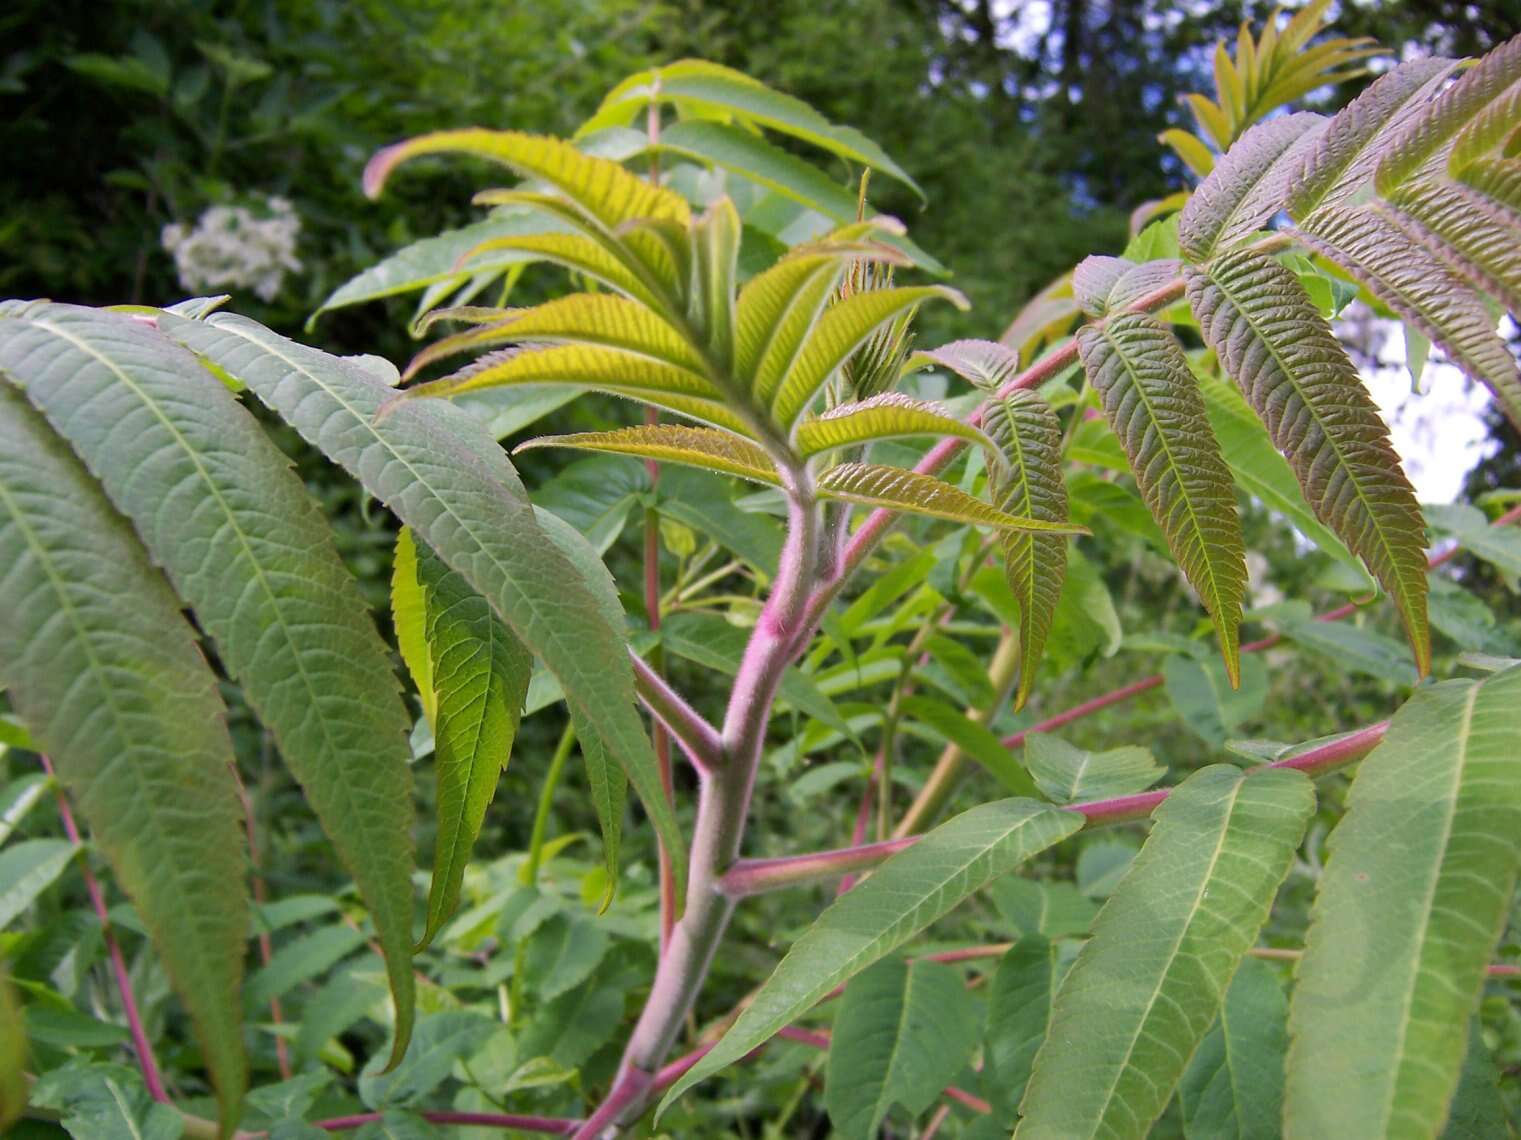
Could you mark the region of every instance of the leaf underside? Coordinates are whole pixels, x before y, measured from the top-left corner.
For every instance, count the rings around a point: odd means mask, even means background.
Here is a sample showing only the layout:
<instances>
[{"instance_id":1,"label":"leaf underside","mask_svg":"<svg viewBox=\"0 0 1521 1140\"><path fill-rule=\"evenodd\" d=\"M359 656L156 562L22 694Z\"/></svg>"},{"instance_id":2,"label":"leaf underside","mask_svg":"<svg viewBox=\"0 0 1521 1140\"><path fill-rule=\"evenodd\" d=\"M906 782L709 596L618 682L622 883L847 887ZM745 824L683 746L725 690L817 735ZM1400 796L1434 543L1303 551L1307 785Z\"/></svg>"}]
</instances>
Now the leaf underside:
<instances>
[{"instance_id":1,"label":"leaf underside","mask_svg":"<svg viewBox=\"0 0 1521 1140\"><path fill-rule=\"evenodd\" d=\"M172 591L148 558L128 524L111 509L94 481L16 388L0 379L0 681L38 743L51 757L121 886L136 905L177 991L192 1015L203 1061L217 1088L223 1119L231 1124L246 1085L240 992L248 921L241 814L232 777L233 752L216 686Z\"/></svg>"},{"instance_id":2,"label":"leaf underside","mask_svg":"<svg viewBox=\"0 0 1521 1140\"><path fill-rule=\"evenodd\" d=\"M1086 326L1078 331L1078 348L1089 379L1102 398L1106 416L1122 444L1146 504L1163 531L1175 559L1214 620L1231 683L1239 683L1239 629L1246 576L1244 550L1231 477L1210 427L1203 402L1180 346L1161 323L1147 314L1120 314L1103 326Z\"/></svg>"},{"instance_id":3,"label":"leaf underside","mask_svg":"<svg viewBox=\"0 0 1521 1140\"><path fill-rule=\"evenodd\" d=\"M1207 270L1186 269L1187 296L1205 339L1267 427L1276 447L1287 457L1310 507L1365 563L1395 601L1422 674L1430 667L1430 635L1426 612L1427 572L1424 525L1414 493L1401 469L1386 428L1354 365L1291 271L1265 254L1243 249L1218 258Z\"/></svg>"}]
</instances>

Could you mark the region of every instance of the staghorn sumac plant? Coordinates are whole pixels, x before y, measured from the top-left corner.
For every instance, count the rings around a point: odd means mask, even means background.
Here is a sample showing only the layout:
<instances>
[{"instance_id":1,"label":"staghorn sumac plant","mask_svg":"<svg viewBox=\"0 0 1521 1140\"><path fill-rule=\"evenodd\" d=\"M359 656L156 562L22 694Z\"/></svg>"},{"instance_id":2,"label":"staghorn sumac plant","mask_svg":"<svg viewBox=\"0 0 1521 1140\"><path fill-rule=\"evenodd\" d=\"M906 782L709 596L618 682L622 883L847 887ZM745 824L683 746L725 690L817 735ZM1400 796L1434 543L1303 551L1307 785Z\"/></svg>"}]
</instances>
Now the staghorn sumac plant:
<instances>
[{"instance_id":1,"label":"staghorn sumac plant","mask_svg":"<svg viewBox=\"0 0 1521 1140\"><path fill-rule=\"evenodd\" d=\"M576 142L481 128L431 134L382 150L365 172L371 195L413 158L460 154L503 166L519 183L479 194L487 220L412 248L340 290L327 306L425 288L417 329L460 324L407 366L329 355L202 302L125 313L16 301L0 310L0 666L20 745L46 755L71 839L76 804L187 1009L221 1122L175 1113L110 927L107 938L143 1083L37 1042L43 1077L29 1093L8 1037L1 1110L31 1098L82 1136L108 1118L214 1135L251 1119L276 1133L475 1125L592 1137L623 1135L775 1037L829 1050L822 1102L839 1135L864 1137L922 1113L969 1136L1144 1136L1170 1113L1186 1135L1439 1135L1449 1119L1481 1134L1501 1117L1476 1008L1511 910L1521 852L1521 671L1503 637L1479 637L1481 678L1422 683L1436 665L1425 518L1330 316L1356 291L1418 328L1521 423L1521 379L1486 304L1518 308L1521 204L1516 195L1521 39L1471 65L1427 59L1392 67L1336 116L1267 112L1343 72L1365 49L1338 40L1308 51L1323 5L1223 56L1219 100L1194 103L1212 139L1171 138L1204 182L1118 257L1089 257L1003 340L916 346L915 313L959 293L901 279L935 265L894 221L765 137L769 130L907 181L870 141L738 73L689 60L614 87ZM243 983L249 920L238 783L218 674L266 727L357 886L350 916L268 956L247 991L275 1001L373 938L386 963L390 1035L335 1116L313 1107L339 1065L297 1036L304 1073L248 1091ZM1258 651L1281 644L1332 653L1413 693L1389 718L1297 746L1237 743L1244 765L1192 764L1171 784L1145 747L1086 751L1049 734L1080 717L1162 685L1199 737L1223 745ZM306 492L241 398L243 391L349 473L398 519L392 617L438 777L431 883L417 924L407 710L386 652ZM1032 724L1022 706L1112 639L1108 591L1071 539L1116 525L1177 564L1219 646L1171 632L1165 670ZM597 454L596 479L643 459L661 472L645 520L643 613L633 623L602 557L637 504L598 491L603 516L579 528L532 496L499 441L581 392L644 404L644 422L535 437L515 447ZM851 843L824 852L745 857L758 779L808 753L864 747L873 742ZM1283 514L1347 573L1370 614L1393 613L1410 647L1301 606L1251 611L1238 486ZM840 880L767 979L684 1055L674 1057L745 899ZM564 702L567 722L513 888L470 859L525 714ZM618 912L630 784L660 849L651 975L602 1004L594 978L611 937L589 909ZM538 891L554 790L577 743L604 859L575 906ZM1015 940L900 955L924 930L986 891ZM1259 945L1295 865L1315 888L1303 946ZM34 838L0 855L28 879L16 914L75 856L74 843ZM307 1005L312 1024L350 1026L378 1003L352 973ZM1430 521L1513 574L1512 536L1452 509ZM569 269L579 290L521 308L505 303L528 262ZM916 732L945 747L900 814L894 762ZM457 977L462 957L488 971L484 999L419 1001L417 979ZM1083 846L1075 888L1051 872L1092 829L1147 821L1143 845ZM663 666L679 656L726 676L711 719ZM932 826L971 761L1006 791ZM1318 803L1314 778L1358 761L1345 806ZM570 1033L595 1021L619 1036L612 1065ZM731 194L691 190L680 162L728 172ZM1318 812L1338 820L1329 850L1295 861ZM695 602L746 588L726 623ZM957 972L996 959L984 1001ZM710 536L666 528L679 580L660 581L663 523ZM450 1079L470 1094L447 1108L426 1100ZM829 1032L805 1022L843 987ZM1291 997L1264 959L1295 959ZM477 358L444 376L418 377L466 353ZM889 533L911 519L924 548ZM757 488L742 511L728 478ZM1248 620L1276 631L1243 645ZM706 482L669 489L685 467ZM776 202L797 207L776 234Z\"/></svg>"}]
</instances>

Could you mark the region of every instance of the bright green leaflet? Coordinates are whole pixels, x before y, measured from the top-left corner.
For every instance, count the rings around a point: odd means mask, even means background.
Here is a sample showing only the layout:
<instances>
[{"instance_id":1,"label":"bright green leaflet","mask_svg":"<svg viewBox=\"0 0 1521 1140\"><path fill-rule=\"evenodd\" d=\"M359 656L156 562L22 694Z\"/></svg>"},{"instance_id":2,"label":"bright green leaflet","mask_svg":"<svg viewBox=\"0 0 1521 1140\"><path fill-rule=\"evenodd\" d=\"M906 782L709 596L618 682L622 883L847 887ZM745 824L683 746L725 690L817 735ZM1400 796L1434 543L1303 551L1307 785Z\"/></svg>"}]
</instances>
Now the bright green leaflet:
<instances>
[{"instance_id":1,"label":"bright green leaflet","mask_svg":"<svg viewBox=\"0 0 1521 1140\"><path fill-rule=\"evenodd\" d=\"M1199 1140L1278 1140L1280 1135L1289 1003L1271 965L1250 958L1243 960L1227 992L1216 1022L1199 1046L1179 1086L1186 1136Z\"/></svg>"},{"instance_id":2,"label":"bright green leaflet","mask_svg":"<svg viewBox=\"0 0 1521 1140\"><path fill-rule=\"evenodd\" d=\"M309 440L356 476L473 586L530 650L542 658L564 687L582 739L596 738L628 773L672 858L680 889L684 889L685 843L663 791L648 737L634 707L632 672L621 630L608 619L620 609L611 579L589 545L575 561L532 513L515 472L498 446L466 415L438 401L392 401L392 390L341 360L289 341L246 319L219 316L203 323L164 319L166 330L238 377Z\"/></svg>"},{"instance_id":3,"label":"bright green leaflet","mask_svg":"<svg viewBox=\"0 0 1521 1140\"><path fill-rule=\"evenodd\" d=\"M958 970L932 961L907 962L897 957L881 960L848 983L833 1026L824 1099L836 1135L843 1140L872 1140L894 1106L901 1106L911 1117L921 1114L958 1075L977 1045L975 1007Z\"/></svg>"},{"instance_id":4,"label":"bright green leaflet","mask_svg":"<svg viewBox=\"0 0 1521 1140\"><path fill-rule=\"evenodd\" d=\"M835 901L797 941L751 1003L717 1046L672 1087L662 1104L668 1104L702 1079L738 1060L812 1006L839 983L888 954L968 896L1079 829L1083 817L1023 799L1005 799L971 809L925 835L918 843L888 860L865 881Z\"/></svg>"},{"instance_id":5,"label":"bright green leaflet","mask_svg":"<svg viewBox=\"0 0 1521 1140\"><path fill-rule=\"evenodd\" d=\"M5 927L32 904L38 896L58 878L78 851L69 841L60 839L33 839L19 842L0 851L0 930Z\"/></svg>"},{"instance_id":6,"label":"bright green leaflet","mask_svg":"<svg viewBox=\"0 0 1521 1140\"><path fill-rule=\"evenodd\" d=\"M174 984L194 1019L202 1055L218 1089L224 1119L231 1121L246 1085L240 993L248 917L244 881L246 856L239 838L242 817L231 775L233 756L215 683L175 598L126 523L111 508L84 469L15 388L0 380L0 681L41 747L48 752L123 888L135 902Z\"/></svg>"},{"instance_id":7,"label":"bright green leaflet","mask_svg":"<svg viewBox=\"0 0 1521 1140\"><path fill-rule=\"evenodd\" d=\"M457 906L464 872L516 734L532 668L532 657L480 596L424 543L416 542L416 570L425 616L424 623L436 703L434 731L438 786L436 812L438 829L423 945L429 943Z\"/></svg>"},{"instance_id":8,"label":"bright green leaflet","mask_svg":"<svg viewBox=\"0 0 1521 1140\"><path fill-rule=\"evenodd\" d=\"M1361 1134L1397 1137L1433 1135L1441 1126L1458 1082L1469 1026L1489 958L1506 918L1521 852L1521 731L1514 712L1521 701L1521 668L1512 668L1480 682L1453 681L1420 690L1398 711L1382 744L1364 760L1348 798L1347 813L1335 831L1296 980L1284 1125L1288 1136L1330 1135L1348 1127Z\"/></svg>"},{"instance_id":9,"label":"bright green leaflet","mask_svg":"<svg viewBox=\"0 0 1521 1140\"><path fill-rule=\"evenodd\" d=\"M1314 807L1314 790L1307 776L1285 768L1247 774L1222 764L1202 769L1176 788L1154 815L1155 825L1141 852L1094 924L1093 935L1064 981L1021 1108L1020 1140L1082 1136L1143 1137L1165 1108L1194 1051L1214 1020L1234 972L1263 924Z\"/></svg>"},{"instance_id":10,"label":"bright green leaflet","mask_svg":"<svg viewBox=\"0 0 1521 1140\"><path fill-rule=\"evenodd\" d=\"M414 984L410 969L412 908L411 779L406 765L409 722L389 659L350 574L339 561L327 526L285 457L222 384L182 349L133 319L70 306L48 305L0 325L0 362L100 480L109 499L132 520L145 545L215 642L228 671L271 732L372 913L399 1011L396 1050L404 1051L411 1021Z\"/></svg>"},{"instance_id":11,"label":"bright green leaflet","mask_svg":"<svg viewBox=\"0 0 1521 1140\"><path fill-rule=\"evenodd\" d=\"M1165 769L1157 763L1149 749L1134 744L1103 751L1091 751L1074 746L1059 738L1045 733L1036 733L1025 741L1025 761L1031 775L1045 796L1059 804L1138 793L1150 787L1165 775Z\"/></svg>"}]
</instances>

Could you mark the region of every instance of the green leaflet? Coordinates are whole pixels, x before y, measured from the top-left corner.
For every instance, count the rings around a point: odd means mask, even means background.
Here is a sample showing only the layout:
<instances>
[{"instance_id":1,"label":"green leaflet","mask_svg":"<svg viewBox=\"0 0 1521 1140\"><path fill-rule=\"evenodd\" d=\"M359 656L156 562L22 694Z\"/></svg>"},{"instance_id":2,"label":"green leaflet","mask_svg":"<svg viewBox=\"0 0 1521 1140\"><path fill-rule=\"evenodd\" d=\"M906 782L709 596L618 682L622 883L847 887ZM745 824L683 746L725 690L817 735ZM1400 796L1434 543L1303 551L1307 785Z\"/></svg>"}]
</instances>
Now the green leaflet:
<instances>
[{"instance_id":1,"label":"green leaflet","mask_svg":"<svg viewBox=\"0 0 1521 1140\"><path fill-rule=\"evenodd\" d=\"M884 392L867 399L832 408L817 418L806 420L797 427L795 440L799 453L805 457L875 441L916 436L959 437L996 453L993 443L980 429L952 416L941 406L896 392Z\"/></svg>"},{"instance_id":2,"label":"green leaflet","mask_svg":"<svg viewBox=\"0 0 1521 1140\"><path fill-rule=\"evenodd\" d=\"M1180 346L1159 320L1137 312L1112 318L1105 326L1084 326L1076 336L1087 377L1101 396L1107 418L1123 446L1145 502L1165 534L1176 561L1214 619L1227 671L1233 685L1239 682L1239 628L1246 575L1243 544L1230 475L1210 428L1203 403Z\"/></svg>"},{"instance_id":3,"label":"green leaflet","mask_svg":"<svg viewBox=\"0 0 1521 1140\"><path fill-rule=\"evenodd\" d=\"M672 103L695 119L735 118L743 125L758 125L807 142L842 158L869 166L902 182L924 198L917 184L872 141L852 128L831 123L811 106L796 98L774 90L739 71L699 59L686 59L633 75L616 85L604 98L596 113L578 129L577 138L614 125L625 125L653 102Z\"/></svg>"},{"instance_id":4,"label":"green leaflet","mask_svg":"<svg viewBox=\"0 0 1521 1140\"><path fill-rule=\"evenodd\" d=\"M400 654L416 689L426 719L431 727L435 722L437 702L433 676L433 661L428 647L426 602L418 578L417 542L410 528L403 525L399 530L394 548L391 590L391 611Z\"/></svg>"},{"instance_id":5,"label":"green leaflet","mask_svg":"<svg viewBox=\"0 0 1521 1140\"><path fill-rule=\"evenodd\" d=\"M1487 963L1506 919L1521 853L1521 734L1515 715L1521 696L1521 667L1479 681L1452 681L1419 690L1396 714L1383 742L1363 761L1349 795L1346 815L1334 832L1296 979L1285 1112L1286 1136L1334 1136L1343 1125L1363 1134L1397 1137L1435 1135L1449 1111Z\"/></svg>"},{"instance_id":6,"label":"green leaflet","mask_svg":"<svg viewBox=\"0 0 1521 1140\"><path fill-rule=\"evenodd\" d=\"M1147 790L1165 775L1165 769L1157 763L1149 749L1136 745L1127 745L1099 752L1079 748L1046 733L1034 733L1025 740L1025 764L1042 793L1054 802L1066 804L1087 800L1127 795Z\"/></svg>"},{"instance_id":7,"label":"green leaflet","mask_svg":"<svg viewBox=\"0 0 1521 1140\"><path fill-rule=\"evenodd\" d=\"M564 227L543 215L517 207L498 210L479 222L415 242L370 267L336 289L313 314L308 323L309 330L323 313L334 309L422 289L441 282L462 283L478 274L503 272L511 265L538 259L534 251L501 247L472 258L471 251L494 239L538 235Z\"/></svg>"},{"instance_id":8,"label":"green leaflet","mask_svg":"<svg viewBox=\"0 0 1521 1140\"><path fill-rule=\"evenodd\" d=\"M1353 364L1291 271L1265 254L1245 249L1222 256L1206 270L1185 269L1188 300L1206 339L1268 429L1275 445L1288 458L1309 506L1364 562L1395 601L1422 675L1430 668L1430 631L1426 612L1427 572L1423 519L1384 425Z\"/></svg>"},{"instance_id":9,"label":"green leaflet","mask_svg":"<svg viewBox=\"0 0 1521 1140\"><path fill-rule=\"evenodd\" d=\"M1466 373L1487 386L1512 422L1521 425L1521 379L1516 361L1495 331L1496 322L1475 292L1384 214L1368 207L1326 206L1304 219L1298 234L1312 248L1335 261L1435 343L1441 346Z\"/></svg>"},{"instance_id":10,"label":"green leaflet","mask_svg":"<svg viewBox=\"0 0 1521 1140\"><path fill-rule=\"evenodd\" d=\"M231 775L233 755L214 681L176 599L124 520L114 513L93 480L15 388L0 381L0 682L41 747L47 750L120 883L136 905L177 990L192 1015L205 1064L217 1088L223 1119L231 1127L246 1084L239 992L248 922L240 809Z\"/></svg>"},{"instance_id":11,"label":"green leaflet","mask_svg":"<svg viewBox=\"0 0 1521 1140\"><path fill-rule=\"evenodd\" d=\"M364 190L371 199L378 196L395 166L418 156L438 154L462 154L506 164L523 177L541 180L558 189L586 217L610 233L626 222L648 219L669 220L685 225L691 217L686 202L679 195L640 178L613 161L586 155L570 144L557 139L518 132L471 128L426 134L383 149L372 158L364 173Z\"/></svg>"},{"instance_id":12,"label":"green leaflet","mask_svg":"<svg viewBox=\"0 0 1521 1140\"><path fill-rule=\"evenodd\" d=\"M1281 1135L1281 1116L1287 1036L1288 1002L1271 966L1249 957L1243 960L1227 991L1216 1022L1199 1045L1179 1086L1186 1136L1200 1140L1277 1140Z\"/></svg>"},{"instance_id":13,"label":"green leaflet","mask_svg":"<svg viewBox=\"0 0 1521 1140\"><path fill-rule=\"evenodd\" d=\"M561 682L583 738L596 738L628 773L669 851L683 890L685 843L663 792L648 736L637 714L626 644L613 615L622 613L610 577L590 547L544 527L530 509L515 471L494 441L467 415L438 402L402 401L377 418L393 394L385 385L338 359L282 338L245 319L218 316L205 323L165 319L166 330L241 379L310 441L351 472L487 599L496 613Z\"/></svg>"},{"instance_id":14,"label":"green leaflet","mask_svg":"<svg viewBox=\"0 0 1521 1140\"><path fill-rule=\"evenodd\" d=\"M539 437L520 444L513 452L545 447L558 447L648 458L725 473L772 486L779 485L779 478L770 456L756 444L727 432L709 428L662 424L637 426L606 431Z\"/></svg>"},{"instance_id":15,"label":"green leaflet","mask_svg":"<svg viewBox=\"0 0 1521 1140\"><path fill-rule=\"evenodd\" d=\"M1044 935L1033 932L1024 933L999 961L988 989L988 1010L984 1029L983 1070L984 1086L998 1122L1005 1132L1012 1132L1017 1120L1017 1107L1027 1085L1036 1053L1048 1030L1052 998L1057 988L1059 976L1056 948Z\"/></svg>"},{"instance_id":16,"label":"green leaflet","mask_svg":"<svg viewBox=\"0 0 1521 1140\"><path fill-rule=\"evenodd\" d=\"M1063 523L1069 518L1066 487L1061 470L1061 428L1055 414L1038 394L1020 389L1004 397L990 396L986 414L987 429L1004 461L990 475L990 495L999 508L1013 515ZM1016 710L1023 707L1033 687L1066 574L1067 542L1063 537L1010 531L1003 534L1001 544L1009 586L1019 604L1020 673L1013 704Z\"/></svg>"},{"instance_id":17,"label":"green leaflet","mask_svg":"<svg viewBox=\"0 0 1521 1140\"><path fill-rule=\"evenodd\" d=\"M1079 829L1083 817L1023 799L1006 799L971 809L925 835L918 843L889 859L866 880L835 901L798 940L719 1044L672 1087L662 1103L662 1108L698 1082L746 1055L812 1006L838 984L888 954L968 896Z\"/></svg>"},{"instance_id":18,"label":"green leaflet","mask_svg":"<svg viewBox=\"0 0 1521 1140\"><path fill-rule=\"evenodd\" d=\"M1292 177L1299 171L1300 157L1313 143L1327 120L1308 111L1281 116L1253 126L1237 139L1190 198L1178 217L1179 245L1185 259L1200 264L1253 234L1284 206Z\"/></svg>"},{"instance_id":19,"label":"green leaflet","mask_svg":"<svg viewBox=\"0 0 1521 1140\"><path fill-rule=\"evenodd\" d=\"M837 183L819 168L740 128L716 122L692 119L676 121L662 127L657 146L659 153L672 153L731 171L820 212L842 225L854 221L857 215L857 196L848 188Z\"/></svg>"},{"instance_id":20,"label":"green leaflet","mask_svg":"<svg viewBox=\"0 0 1521 1140\"><path fill-rule=\"evenodd\" d=\"M414 541L416 579L423 603L424 629L435 699L434 731L437 772L437 833L426 927L420 946L426 946L457 907L464 871L500 777L509 759L531 673L532 658L513 634L492 612L486 601L424 543Z\"/></svg>"},{"instance_id":21,"label":"green leaflet","mask_svg":"<svg viewBox=\"0 0 1521 1140\"><path fill-rule=\"evenodd\" d=\"M911 1118L925 1111L966 1065L977 1043L976 1009L957 969L932 961L906 962L896 956L876 963L849 981L835 1019L829 1051L824 1099L835 1134L843 1140L873 1140L892 1107L901 1106Z\"/></svg>"},{"instance_id":22,"label":"green leaflet","mask_svg":"<svg viewBox=\"0 0 1521 1140\"><path fill-rule=\"evenodd\" d=\"M20 841L0 851L0 930L27 909L62 873L78 851L68 840L44 838Z\"/></svg>"},{"instance_id":23,"label":"green leaflet","mask_svg":"<svg viewBox=\"0 0 1521 1140\"><path fill-rule=\"evenodd\" d=\"M178 1140L185 1132L184 1120L172 1105L155 1102L149 1095L138 1072L124 1065L92 1062L77 1058L44 1074L33 1089L32 1100L35 1106L56 1111L64 1128L77 1140Z\"/></svg>"},{"instance_id":24,"label":"green leaflet","mask_svg":"<svg viewBox=\"0 0 1521 1140\"><path fill-rule=\"evenodd\" d=\"M1017 516L990 505L939 479L902 468L860 463L845 463L829 469L818 480L819 493L824 497L875 507L921 514L965 524L990 526L1002 529L1041 532L1060 535L1086 533L1085 529L1071 524Z\"/></svg>"},{"instance_id":25,"label":"green leaflet","mask_svg":"<svg viewBox=\"0 0 1521 1140\"><path fill-rule=\"evenodd\" d=\"M774 420L785 430L790 430L831 375L883 324L934 297L948 300L964 311L970 305L961 294L944 286L911 286L874 289L843 297L828 307L808 331L795 358L778 385L770 405Z\"/></svg>"},{"instance_id":26,"label":"green leaflet","mask_svg":"<svg viewBox=\"0 0 1521 1140\"><path fill-rule=\"evenodd\" d=\"M412 822L406 716L390 661L351 577L338 558L328 528L285 457L224 387L182 349L138 321L70 306L47 305L0 326L0 365L79 453L116 507L132 520L145 545L215 642L226 667L273 736L373 916L399 1011L396 1049L404 1051L411 1018Z\"/></svg>"},{"instance_id":27,"label":"green leaflet","mask_svg":"<svg viewBox=\"0 0 1521 1140\"><path fill-rule=\"evenodd\" d=\"M713 202L691 229L692 279L688 289L691 300L690 318L700 344L726 375L731 373L735 354L736 310L735 291L742 224L731 200L726 195Z\"/></svg>"},{"instance_id":28,"label":"green leaflet","mask_svg":"<svg viewBox=\"0 0 1521 1140\"><path fill-rule=\"evenodd\" d=\"M1521 159L1481 158L1470 163L1455 175L1463 184L1471 187L1509 212L1509 217L1514 221L1521 217Z\"/></svg>"},{"instance_id":29,"label":"green leaflet","mask_svg":"<svg viewBox=\"0 0 1521 1140\"><path fill-rule=\"evenodd\" d=\"M1220 764L1199 770L1175 789L1155 814L1153 828L1141 852L1094 924L1093 934L1057 993L1051 1024L1021 1106L1020 1138L1090 1136L1143 1137L1165 1108L1194 1051L1215 1018L1233 974L1261 928L1314 807L1314 790L1307 776L1284 768L1247 773Z\"/></svg>"}]
</instances>

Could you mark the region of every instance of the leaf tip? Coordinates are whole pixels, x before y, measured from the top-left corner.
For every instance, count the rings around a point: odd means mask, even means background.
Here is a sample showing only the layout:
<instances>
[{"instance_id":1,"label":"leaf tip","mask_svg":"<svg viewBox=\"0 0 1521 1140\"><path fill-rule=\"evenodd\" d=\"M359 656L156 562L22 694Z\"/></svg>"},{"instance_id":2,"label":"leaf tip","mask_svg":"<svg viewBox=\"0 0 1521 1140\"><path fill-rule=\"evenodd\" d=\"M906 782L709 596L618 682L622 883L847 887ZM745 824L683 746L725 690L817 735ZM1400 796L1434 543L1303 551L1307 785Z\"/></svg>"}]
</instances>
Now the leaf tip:
<instances>
[{"instance_id":1,"label":"leaf tip","mask_svg":"<svg viewBox=\"0 0 1521 1140\"><path fill-rule=\"evenodd\" d=\"M407 142L402 142L381 149L369 160L364 169L362 177L362 188L366 197L373 201L378 199L382 192L391 172L407 157Z\"/></svg>"}]
</instances>

